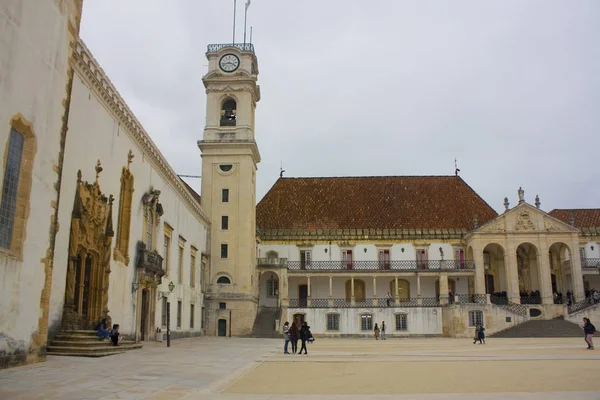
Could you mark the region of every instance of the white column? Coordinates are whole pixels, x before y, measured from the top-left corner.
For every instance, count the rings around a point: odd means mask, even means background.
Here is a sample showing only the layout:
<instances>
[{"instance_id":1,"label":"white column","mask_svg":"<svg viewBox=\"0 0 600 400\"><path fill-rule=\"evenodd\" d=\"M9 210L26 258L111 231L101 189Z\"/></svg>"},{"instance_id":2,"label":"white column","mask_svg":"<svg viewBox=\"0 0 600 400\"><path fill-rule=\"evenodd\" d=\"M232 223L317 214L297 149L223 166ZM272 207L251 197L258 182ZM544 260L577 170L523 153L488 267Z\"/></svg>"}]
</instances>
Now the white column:
<instances>
[{"instance_id":1,"label":"white column","mask_svg":"<svg viewBox=\"0 0 600 400\"><path fill-rule=\"evenodd\" d=\"M417 303L418 305L422 305L422 301L421 284L421 279L420 274L416 273L417 283Z\"/></svg>"},{"instance_id":2,"label":"white column","mask_svg":"<svg viewBox=\"0 0 600 400\"><path fill-rule=\"evenodd\" d=\"M329 307L333 307L333 295L332 280L332 276L329 276L329 294L328 305Z\"/></svg>"},{"instance_id":3,"label":"white column","mask_svg":"<svg viewBox=\"0 0 600 400\"><path fill-rule=\"evenodd\" d=\"M439 300L441 305L445 305L448 304L448 296L449 292L448 283L448 274L446 273L440 273L439 280Z\"/></svg>"},{"instance_id":4,"label":"white column","mask_svg":"<svg viewBox=\"0 0 600 400\"><path fill-rule=\"evenodd\" d=\"M537 255L538 277L540 288L540 292L542 299L542 304L553 304L552 280L551 277L551 268L549 262L548 250L545 241L546 239L543 235L540 239L539 251Z\"/></svg>"},{"instance_id":5,"label":"white column","mask_svg":"<svg viewBox=\"0 0 600 400\"><path fill-rule=\"evenodd\" d=\"M354 278L352 275L351 280L351 305L355 305L355 297L354 282Z\"/></svg>"},{"instance_id":6,"label":"white column","mask_svg":"<svg viewBox=\"0 0 600 400\"><path fill-rule=\"evenodd\" d=\"M475 290L475 294L486 294L485 274L484 259L483 249L478 247L473 249L475 257Z\"/></svg>"},{"instance_id":7,"label":"white column","mask_svg":"<svg viewBox=\"0 0 600 400\"><path fill-rule=\"evenodd\" d=\"M378 300L377 302L376 284L376 278L377 277L373 276L373 295L372 304L374 307L377 306Z\"/></svg>"},{"instance_id":8,"label":"white column","mask_svg":"<svg viewBox=\"0 0 600 400\"><path fill-rule=\"evenodd\" d=\"M312 304L311 293L311 279L309 275L307 278L307 296L308 296L307 301L307 305L309 308Z\"/></svg>"},{"instance_id":9,"label":"white column","mask_svg":"<svg viewBox=\"0 0 600 400\"><path fill-rule=\"evenodd\" d=\"M394 288L394 292L395 304L398 306L400 302L398 290L398 279L397 275L394 279L395 284Z\"/></svg>"},{"instance_id":10,"label":"white column","mask_svg":"<svg viewBox=\"0 0 600 400\"><path fill-rule=\"evenodd\" d=\"M585 293L584 289L582 269L580 256L579 251L579 240L573 240L571 248L571 252L570 256L571 260L571 274L573 290L573 294L575 298L575 302L582 301L585 297Z\"/></svg>"},{"instance_id":11,"label":"white column","mask_svg":"<svg viewBox=\"0 0 600 400\"><path fill-rule=\"evenodd\" d=\"M509 301L520 304L519 282L518 273L516 247L508 245L505 255L505 267L507 287L507 293Z\"/></svg>"}]
</instances>

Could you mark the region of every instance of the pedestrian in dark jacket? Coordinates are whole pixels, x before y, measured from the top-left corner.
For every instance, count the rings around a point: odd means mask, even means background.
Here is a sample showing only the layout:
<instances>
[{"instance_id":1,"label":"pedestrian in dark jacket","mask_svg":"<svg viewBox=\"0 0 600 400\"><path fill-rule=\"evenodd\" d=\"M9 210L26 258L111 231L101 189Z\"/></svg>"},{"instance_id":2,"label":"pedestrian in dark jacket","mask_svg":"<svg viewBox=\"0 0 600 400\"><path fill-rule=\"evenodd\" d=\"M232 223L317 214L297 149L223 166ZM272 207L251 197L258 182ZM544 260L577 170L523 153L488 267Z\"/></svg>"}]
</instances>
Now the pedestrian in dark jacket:
<instances>
[{"instance_id":1,"label":"pedestrian in dark jacket","mask_svg":"<svg viewBox=\"0 0 600 400\"><path fill-rule=\"evenodd\" d=\"M307 322L304 322L300 330L300 339L302 343L302 346L300 350L299 354L302 354L302 350L304 350L304 354L308 354L307 353L306 343L311 336L312 338L312 335L310 331L310 327L307 324Z\"/></svg>"},{"instance_id":2,"label":"pedestrian in dark jacket","mask_svg":"<svg viewBox=\"0 0 600 400\"><path fill-rule=\"evenodd\" d=\"M583 318L584 324L583 328L585 337L585 340L588 345L588 350L594 350L593 340L592 339L595 332L595 327L588 318Z\"/></svg>"},{"instance_id":3,"label":"pedestrian in dark jacket","mask_svg":"<svg viewBox=\"0 0 600 400\"><path fill-rule=\"evenodd\" d=\"M296 322L293 322L290 327L288 331L292 348L292 354L296 354L297 353L298 335L299 334Z\"/></svg>"}]
</instances>

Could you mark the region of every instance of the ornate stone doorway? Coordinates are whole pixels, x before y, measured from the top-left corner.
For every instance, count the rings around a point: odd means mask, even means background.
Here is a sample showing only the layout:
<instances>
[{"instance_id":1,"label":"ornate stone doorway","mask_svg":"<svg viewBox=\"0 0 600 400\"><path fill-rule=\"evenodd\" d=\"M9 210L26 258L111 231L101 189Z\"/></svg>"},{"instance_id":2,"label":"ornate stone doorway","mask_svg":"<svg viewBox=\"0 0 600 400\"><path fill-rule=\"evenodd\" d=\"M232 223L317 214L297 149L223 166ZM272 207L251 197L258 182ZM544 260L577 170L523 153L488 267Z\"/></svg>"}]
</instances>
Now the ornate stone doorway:
<instances>
[{"instance_id":1,"label":"ornate stone doorway","mask_svg":"<svg viewBox=\"0 0 600 400\"><path fill-rule=\"evenodd\" d=\"M538 262L538 250L532 243L522 243L517 248L517 262L519 289L521 304L541 304L540 279L540 274Z\"/></svg>"},{"instance_id":2,"label":"ornate stone doorway","mask_svg":"<svg viewBox=\"0 0 600 400\"><path fill-rule=\"evenodd\" d=\"M98 182L98 176L102 170L99 160L96 166L96 180L93 185L82 181L81 171L78 171L74 205L72 214L69 247L69 262L66 279L65 303L62 324L63 329L93 329L98 322L105 318L110 323L108 304L108 297L111 245L114 234L112 226L112 212L113 196L107 197L101 192Z\"/></svg>"}]
</instances>

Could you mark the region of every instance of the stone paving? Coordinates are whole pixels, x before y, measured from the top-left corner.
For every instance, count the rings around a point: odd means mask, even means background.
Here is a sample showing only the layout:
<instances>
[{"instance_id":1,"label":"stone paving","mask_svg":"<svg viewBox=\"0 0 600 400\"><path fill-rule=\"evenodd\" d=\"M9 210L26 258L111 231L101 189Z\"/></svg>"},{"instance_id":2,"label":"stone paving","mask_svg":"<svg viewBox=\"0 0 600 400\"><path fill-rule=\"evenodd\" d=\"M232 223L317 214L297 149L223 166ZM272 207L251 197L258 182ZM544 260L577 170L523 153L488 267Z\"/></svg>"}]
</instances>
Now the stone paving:
<instances>
[{"instance_id":1,"label":"stone paving","mask_svg":"<svg viewBox=\"0 0 600 400\"><path fill-rule=\"evenodd\" d=\"M568 400L600 399L600 381L597 377L600 367L600 350L587 351L582 338L542 339L488 339L487 345L474 345L467 339L392 339L384 341L361 339L319 339L309 347L309 355L282 355L282 340L239 338L193 338L174 340L170 349L163 343L148 343L143 349L111 357L94 359L49 356L46 363L0 371L0 400L59 399L63 400L80 399L231 400L292 399L421 400L488 400L521 399Z\"/></svg>"}]
</instances>

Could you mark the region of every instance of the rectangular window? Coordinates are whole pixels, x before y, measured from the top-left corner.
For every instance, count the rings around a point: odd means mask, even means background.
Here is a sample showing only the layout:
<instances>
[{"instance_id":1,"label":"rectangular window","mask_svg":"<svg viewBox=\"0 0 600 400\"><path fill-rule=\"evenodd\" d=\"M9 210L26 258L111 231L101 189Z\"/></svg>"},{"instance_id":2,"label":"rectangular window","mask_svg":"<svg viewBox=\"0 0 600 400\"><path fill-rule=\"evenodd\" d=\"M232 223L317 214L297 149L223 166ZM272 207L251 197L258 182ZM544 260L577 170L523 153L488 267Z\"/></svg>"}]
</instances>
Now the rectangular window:
<instances>
[{"instance_id":1,"label":"rectangular window","mask_svg":"<svg viewBox=\"0 0 600 400\"><path fill-rule=\"evenodd\" d=\"M226 309L226 303L224 302L220 302L219 305L219 309L224 310Z\"/></svg>"},{"instance_id":2,"label":"rectangular window","mask_svg":"<svg viewBox=\"0 0 600 400\"><path fill-rule=\"evenodd\" d=\"M0 247L7 249L11 248L17 201L18 197L17 194L19 182L23 150L24 146L24 136L12 128L11 130L5 167L1 201L0 206Z\"/></svg>"},{"instance_id":3,"label":"rectangular window","mask_svg":"<svg viewBox=\"0 0 600 400\"><path fill-rule=\"evenodd\" d=\"M311 251L309 250L301 250L300 253L300 257L301 269L306 269L310 268L311 260Z\"/></svg>"},{"instance_id":4,"label":"rectangular window","mask_svg":"<svg viewBox=\"0 0 600 400\"><path fill-rule=\"evenodd\" d=\"M184 247L180 244L179 248L178 263L178 278L180 283L183 283L183 271Z\"/></svg>"},{"instance_id":5,"label":"rectangular window","mask_svg":"<svg viewBox=\"0 0 600 400\"><path fill-rule=\"evenodd\" d=\"M223 259L227 259L228 257L228 245L226 244L221 244L221 258Z\"/></svg>"},{"instance_id":6,"label":"rectangular window","mask_svg":"<svg viewBox=\"0 0 600 400\"><path fill-rule=\"evenodd\" d=\"M427 269L428 267L428 254L427 249L418 249L416 250L417 264L417 268L422 269Z\"/></svg>"},{"instance_id":7,"label":"rectangular window","mask_svg":"<svg viewBox=\"0 0 600 400\"><path fill-rule=\"evenodd\" d=\"M405 314L396 314L395 317L395 323L396 327L395 327L397 331L406 331L407 329L407 315Z\"/></svg>"},{"instance_id":8,"label":"rectangular window","mask_svg":"<svg viewBox=\"0 0 600 400\"><path fill-rule=\"evenodd\" d=\"M346 269L353 269L353 265L352 260L353 262L353 257L352 250L345 250L343 251L342 252L342 258L343 268Z\"/></svg>"},{"instance_id":9,"label":"rectangular window","mask_svg":"<svg viewBox=\"0 0 600 400\"><path fill-rule=\"evenodd\" d=\"M455 262L454 267L457 268L464 269L465 265L465 253L463 249L456 249L455 251L454 258Z\"/></svg>"},{"instance_id":10,"label":"rectangular window","mask_svg":"<svg viewBox=\"0 0 600 400\"><path fill-rule=\"evenodd\" d=\"M390 269L390 251L381 249L380 251L379 249L379 269Z\"/></svg>"},{"instance_id":11,"label":"rectangular window","mask_svg":"<svg viewBox=\"0 0 600 400\"><path fill-rule=\"evenodd\" d=\"M194 328L194 320L195 306L196 305L192 304L190 306L190 328Z\"/></svg>"},{"instance_id":12,"label":"rectangular window","mask_svg":"<svg viewBox=\"0 0 600 400\"><path fill-rule=\"evenodd\" d=\"M195 252L192 252L190 256L190 285L191 287L195 287L196 279L196 256Z\"/></svg>"},{"instance_id":13,"label":"rectangular window","mask_svg":"<svg viewBox=\"0 0 600 400\"><path fill-rule=\"evenodd\" d=\"M221 221L221 229L224 230L228 230L228 216L222 216Z\"/></svg>"},{"instance_id":14,"label":"rectangular window","mask_svg":"<svg viewBox=\"0 0 600 400\"><path fill-rule=\"evenodd\" d=\"M166 327L167 325L167 309L169 304L166 297L164 297L162 298L161 317L161 323L162 327Z\"/></svg>"},{"instance_id":15,"label":"rectangular window","mask_svg":"<svg viewBox=\"0 0 600 400\"><path fill-rule=\"evenodd\" d=\"M327 330L330 331L339 331L339 314L327 314Z\"/></svg>"},{"instance_id":16,"label":"rectangular window","mask_svg":"<svg viewBox=\"0 0 600 400\"><path fill-rule=\"evenodd\" d=\"M469 325L470 327L474 327L478 324L483 325L483 312L478 310L474 310L476 311L469 311Z\"/></svg>"},{"instance_id":17,"label":"rectangular window","mask_svg":"<svg viewBox=\"0 0 600 400\"><path fill-rule=\"evenodd\" d=\"M178 301L177 306L177 328L181 328L182 324L181 324L182 306L182 302L180 301Z\"/></svg>"},{"instance_id":18,"label":"rectangular window","mask_svg":"<svg viewBox=\"0 0 600 400\"><path fill-rule=\"evenodd\" d=\"M228 203L229 201L229 189L222 189L222 202L224 203Z\"/></svg>"},{"instance_id":19,"label":"rectangular window","mask_svg":"<svg viewBox=\"0 0 600 400\"><path fill-rule=\"evenodd\" d=\"M165 273L168 277L169 273L169 266L170 258L169 254L170 246L170 238L168 235L164 235L164 265Z\"/></svg>"},{"instance_id":20,"label":"rectangular window","mask_svg":"<svg viewBox=\"0 0 600 400\"><path fill-rule=\"evenodd\" d=\"M585 261L584 263L585 257L585 248L581 247L579 250L581 263L583 265L585 265Z\"/></svg>"},{"instance_id":21,"label":"rectangular window","mask_svg":"<svg viewBox=\"0 0 600 400\"><path fill-rule=\"evenodd\" d=\"M278 295L278 280L276 279L271 278L267 280L267 297L277 297Z\"/></svg>"},{"instance_id":22,"label":"rectangular window","mask_svg":"<svg viewBox=\"0 0 600 400\"><path fill-rule=\"evenodd\" d=\"M371 331L373 328L373 319L372 315L368 314L364 314L362 315L361 316L361 330L364 331Z\"/></svg>"},{"instance_id":23,"label":"rectangular window","mask_svg":"<svg viewBox=\"0 0 600 400\"><path fill-rule=\"evenodd\" d=\"M146 247L149 251L153 249L153 240L154 220L154 216L152 211L148 209L147 213L146 226Z\"/></svg>"},{"instance_id":24,"label":"rectangular window","mask_svg":"<svg viewBox=\"0 0 600 400\"><path fill-rule=\"evenodd\" d=\"M205 307L202 307L201 310L201 329L204 329L205 325Z\"/></svg>"}]
</instances>

